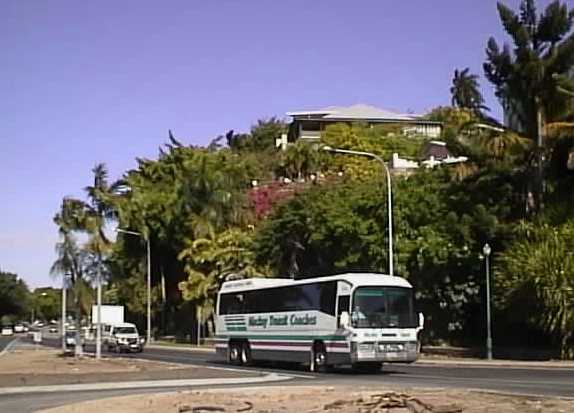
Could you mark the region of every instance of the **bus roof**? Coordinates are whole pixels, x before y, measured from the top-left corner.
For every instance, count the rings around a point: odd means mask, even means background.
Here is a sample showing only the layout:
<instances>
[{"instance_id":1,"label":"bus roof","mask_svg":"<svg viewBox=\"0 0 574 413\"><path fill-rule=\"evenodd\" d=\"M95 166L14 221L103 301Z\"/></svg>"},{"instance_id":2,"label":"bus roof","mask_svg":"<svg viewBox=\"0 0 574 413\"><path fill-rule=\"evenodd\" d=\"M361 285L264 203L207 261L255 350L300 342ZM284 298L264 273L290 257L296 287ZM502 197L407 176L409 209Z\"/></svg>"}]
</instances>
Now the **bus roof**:
<instances>
[{"instance_id":1,"label":"bus roof","mask_svg":"<svg viewBox=\"0 0 574 413\"><path fill-rule=\"evenodd\" d=\"M283 278L253 278L238 280L224 282L220 290L220 293L254 290L257 289L306 284L316 282L339 281L345 281L355 286L367 285L372 286L391 286L411 288L413 287L405 278L378 273L345 273L336 275L301 279L296 280Z\"/></svg>"}]
</instances>

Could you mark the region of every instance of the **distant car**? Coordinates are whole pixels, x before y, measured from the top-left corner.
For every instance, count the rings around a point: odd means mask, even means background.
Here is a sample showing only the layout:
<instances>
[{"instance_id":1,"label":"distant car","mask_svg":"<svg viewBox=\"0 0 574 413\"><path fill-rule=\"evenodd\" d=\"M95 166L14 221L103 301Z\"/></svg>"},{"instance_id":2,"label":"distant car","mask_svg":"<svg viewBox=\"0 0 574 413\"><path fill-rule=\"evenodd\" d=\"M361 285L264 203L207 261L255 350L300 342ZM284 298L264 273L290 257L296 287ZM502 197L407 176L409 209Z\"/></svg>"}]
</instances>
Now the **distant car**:
<instances>
[{"instance_id":1,"label":"distant car","mask_svg":"<svg viewBox=\"0 0 574 413\"><path fill-rule=\"evenodd\" d=\"M17 333L22 333L26 330L24 330L24 325L22 324L16 324L14 327L14 332Z\"/></svg>"},{"instance_id":2,"label":"distant car","mask_svg":"<svg viewBox=\"0 0 574 413\"><path fill-rule=\"evenodd\" d=\"M13 327L6 326L2 328L1 333L2 336L11 336L15 333L14 332L12 328Z\"/></svg>"},{"instance_id":3,"label":"distant car","mask_svg":"<svg viewBox=\"0 0 574 413\"><path fill-rule=\"evenodd\" d=\"M56 333L58 332L58 328L56 326L52 326L49 328L49 332L52 333Z\"/></svg>"},{"instance_id":4,"label":"distant car","mask_svg":"<svg viewBox=\"0 0 574 413\"><path fill-rule=\"evenodd\" d=\"M136 325L130 323L123 323L119 324L111 325L109 336L106 343L108 351L113 351L120 353L124 351L135 352L143 352L144 340L139 336Z\"/></svg>"}]
</instances>

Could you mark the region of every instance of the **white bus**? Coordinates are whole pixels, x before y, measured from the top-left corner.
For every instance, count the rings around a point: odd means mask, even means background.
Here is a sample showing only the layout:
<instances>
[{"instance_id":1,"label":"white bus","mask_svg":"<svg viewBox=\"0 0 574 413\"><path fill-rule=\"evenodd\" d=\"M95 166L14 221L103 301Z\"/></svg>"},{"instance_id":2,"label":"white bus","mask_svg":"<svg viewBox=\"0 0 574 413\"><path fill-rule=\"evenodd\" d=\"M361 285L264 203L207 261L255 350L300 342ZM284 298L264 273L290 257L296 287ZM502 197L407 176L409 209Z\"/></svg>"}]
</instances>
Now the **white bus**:
<instances>
[{"instance_id":1,"label":"white bus","mask_svg":"<svg viewBox=\"0 0 574 413\"><path fill-rule=\"evenodd\" d=\"M422 328L422 314L415 314L413 288L407 279L374 273L350 273L338 275L296 280L288 279L256 278L224 282L219 292L216 311L216 333L215 342L217 354L233 364L239 365L258 360L274 360L307 363L312 371L318 371L333 365L350 365L358 369L370 371L379 370L383 362L414 362L418 356L418 333Z\"/></svg>"}]
</instances>

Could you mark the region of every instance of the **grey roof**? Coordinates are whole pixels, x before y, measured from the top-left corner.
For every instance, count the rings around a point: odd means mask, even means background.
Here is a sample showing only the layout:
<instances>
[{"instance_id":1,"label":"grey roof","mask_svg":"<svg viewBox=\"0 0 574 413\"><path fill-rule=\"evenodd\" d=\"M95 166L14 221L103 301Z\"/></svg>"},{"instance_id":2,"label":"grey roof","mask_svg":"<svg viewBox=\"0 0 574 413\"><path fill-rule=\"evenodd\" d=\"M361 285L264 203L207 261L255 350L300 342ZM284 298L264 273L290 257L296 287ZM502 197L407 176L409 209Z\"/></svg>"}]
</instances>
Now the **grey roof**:
<instances>
[{"instance_id":1,"label":"grey roof","mask_svg":"<svg viewBox=\"0 0 574 413\"><path fill-rule=\"evenodd\" d=\"M391 111L364 104L356 104L348 107L338 106L330 106L318 110L289 112L286 115L296 117L310 117L328 120L354 120L352 119L361 120L397 121L420 121L421 115L411 114L404 114Z\"/></svg>"}]
</instances>

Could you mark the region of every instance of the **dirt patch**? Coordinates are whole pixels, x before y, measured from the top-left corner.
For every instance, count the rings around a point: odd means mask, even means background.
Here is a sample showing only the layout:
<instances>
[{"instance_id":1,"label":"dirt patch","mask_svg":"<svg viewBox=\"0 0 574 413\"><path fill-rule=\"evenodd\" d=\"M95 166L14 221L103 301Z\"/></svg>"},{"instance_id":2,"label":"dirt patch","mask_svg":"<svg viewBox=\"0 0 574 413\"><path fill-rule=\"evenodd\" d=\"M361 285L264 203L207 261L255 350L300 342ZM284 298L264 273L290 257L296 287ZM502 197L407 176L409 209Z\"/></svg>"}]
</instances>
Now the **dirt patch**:
<instances>
[{"instance_id":1,"label":"dirt patch","mask_svg":"<svg viewBox=\"0 0 574 413\"><path fill-rule=\"evenodd\" d=\"M173 369L178 369L185 366L176 364L143 360L116 358L103 358L97 361L94 357L88 356L82 357L77 359L72 356L64 356L61 351L45 349L15 349L4 355L0 360L0 374L61 374L80 374L92 372L96 370L102 373L135 371L133 372Z\"/></svg>"},{"instance_id":2,"label":"dirt patch","mask_svg":"<svg viewBox=\"0 0 574 413\"><path fill-rule=\"evenodd\" d=\"M77 359L72 356L63 356L59 350L24 348L11 351L0 358L0 387L47 385L148 380L204 378L249 377L250 374L214 369L192 367L180 364L142 360L133 358L104 357L100 361L88 356Z\"/></svg>"},{"instance_id":3,"label":"dirt patch","mask_svg":"<svg viewBox=\"0 0 574 413\"><path fill-rule=\"evenodd\" d=\"M255 413L382 413L484 413L488 412L507 413L557 413L574 412L574 402L560 399L540 399L512 396L507 396L467 391L436 389L412 389L384 386L359 388L344 386L335 387L273 387L243 390L189 391L120 397L80 403L42 411L42 413L93 413L100 412L145 413L166 412L181 413L232 412Z\"/></svg>"}]
</instances>

